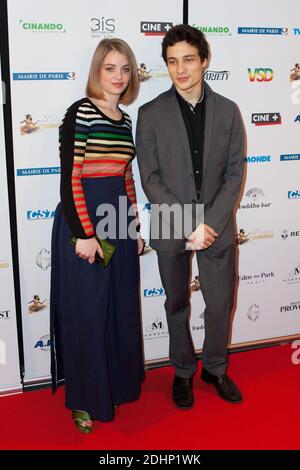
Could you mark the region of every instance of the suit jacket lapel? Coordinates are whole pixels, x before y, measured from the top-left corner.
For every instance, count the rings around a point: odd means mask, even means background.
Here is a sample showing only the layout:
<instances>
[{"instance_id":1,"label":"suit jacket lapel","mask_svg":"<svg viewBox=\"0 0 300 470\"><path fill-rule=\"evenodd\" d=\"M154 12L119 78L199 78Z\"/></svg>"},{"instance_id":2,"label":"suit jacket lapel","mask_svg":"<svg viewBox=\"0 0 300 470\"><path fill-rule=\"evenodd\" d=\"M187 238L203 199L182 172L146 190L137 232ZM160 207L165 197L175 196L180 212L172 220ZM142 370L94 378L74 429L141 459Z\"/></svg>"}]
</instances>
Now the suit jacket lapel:
<instances>
[{"instance_id":1,"label":"suit jacket lapel","mask_svg":"<svg viewBox=\"0 0 300 470\"><path fill-rule=\"evenodd\" d=\"M214 94L209 86L206 82L204 82L205 102L205 124L204 137L203 160L203 176L202 183L205 176L205 172L207 167L209 151L210 147L211 138L213 125L214 111ZM202 186L203 189L203 183Z\"/></svg>"},{"instance_id":2,"label":"suit jacket lapel","mask_svg":"<svg viewBox=\"0 0 300 470\"><path fill-rule=\"evenodd\" d=\"M178 101L176 97L174 85L169 91L169 95L171 111L171 116L174 116L175 120L175 129L179 139L184 149L184 151L188 165L190 166L189 171L193 173L193 166L188 136L180 107Z\"/></svg>"}]
</instances>

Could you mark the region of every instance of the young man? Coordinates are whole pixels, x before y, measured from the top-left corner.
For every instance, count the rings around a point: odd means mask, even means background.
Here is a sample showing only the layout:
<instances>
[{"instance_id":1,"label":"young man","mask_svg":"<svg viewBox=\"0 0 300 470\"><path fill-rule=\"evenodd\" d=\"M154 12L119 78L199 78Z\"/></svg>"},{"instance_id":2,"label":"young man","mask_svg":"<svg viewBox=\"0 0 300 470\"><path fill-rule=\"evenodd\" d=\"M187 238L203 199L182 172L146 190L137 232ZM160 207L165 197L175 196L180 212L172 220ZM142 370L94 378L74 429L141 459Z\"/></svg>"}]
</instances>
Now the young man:
<instances>
[{"instance_id":1,"label":"young man","mask_svg":"<svg viewBox=\"0 0 300 470\"><path fill-rule=\"evenodd\" d=\"M162 55L173 83L173 87L139 109L136 141L138 162L144 191L152 205L150 246L157 251L160 274L166 294L165 306L170 338L170 360L175 369L173 388L173 400L176 406L182 409L192 408L194 401L192 385L197 366L189 328L191 256L196 251L201 288L205 303L205 339L203 349L203 368L201 374L203 380L214 385L220 397L234 404L242 400L241 393L227 374L227 346L230 314L233 307L236 277L235 268L235 254L236 250L233 219L233 210L240 191L243 174L243 149L244 133L241 118L236 104L215 92L204 82L203 77L209 61L209 46L203 33L188 25L177 25L170 30L163 40ZM157 218L157 210L167 206L181 208L183 212L191 215L192 225L190 232L179 235L181 225L163 214ZM204 207L204 220L195 215L195 208ZM191 211L183 211L187 204L191 205ZM170 229L170 236L165 238L166 228ZM158 218L161 224L160 231L156 227Z\"/></svg>"}]
</instances>

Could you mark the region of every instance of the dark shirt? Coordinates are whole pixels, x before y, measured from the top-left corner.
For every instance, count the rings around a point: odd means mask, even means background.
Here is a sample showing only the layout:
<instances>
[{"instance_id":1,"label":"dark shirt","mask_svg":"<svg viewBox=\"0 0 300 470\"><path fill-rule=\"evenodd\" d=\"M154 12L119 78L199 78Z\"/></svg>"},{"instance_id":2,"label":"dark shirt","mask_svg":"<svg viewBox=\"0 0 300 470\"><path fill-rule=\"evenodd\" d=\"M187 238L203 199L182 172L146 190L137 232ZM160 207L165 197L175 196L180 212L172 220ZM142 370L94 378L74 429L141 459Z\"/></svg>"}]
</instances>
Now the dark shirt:
<instances>
[{"instance_id":1,"label":"dark shirt","mask_svg":"<svg viewBox=\"0 0 300 470\"><path fill-rule=\"evenodd\" d=\"M198 201L200 199L203 171L203 153L204 137L205 115L205 102L204 89L203 94L200 98L195 107L189 103L176 91L176 95L182 114L185 125L187 131L191 154L193 164L195 184L196 184L197 197Z\"/></svg>"}]
</instances>

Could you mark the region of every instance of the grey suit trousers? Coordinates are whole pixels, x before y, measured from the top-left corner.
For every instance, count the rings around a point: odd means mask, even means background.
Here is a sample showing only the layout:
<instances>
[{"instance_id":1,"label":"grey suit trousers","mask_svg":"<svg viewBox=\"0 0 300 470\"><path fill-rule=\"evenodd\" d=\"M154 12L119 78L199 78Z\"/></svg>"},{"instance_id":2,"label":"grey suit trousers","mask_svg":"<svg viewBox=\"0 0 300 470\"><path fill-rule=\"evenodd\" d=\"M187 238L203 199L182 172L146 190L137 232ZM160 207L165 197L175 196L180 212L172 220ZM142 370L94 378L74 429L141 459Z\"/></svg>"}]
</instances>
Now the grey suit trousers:
<instances>
[{"instance_id":1,"label":"grey suit trousers","mask_svg":"<svg viewBox=\"0 0 300 470\"><path fill-rule=\"evenodd\" d=\"M222 247L221 240L217 240L213 246L206 250L196 252L199 271L201 289L206 306L204 314L205 330L205 339L203 347L203 366L210 373L218 376L226 373L227 363L227 347L230 315L233 307L236 281L235 265L236 247L234 243ZM193 376L197 368L193 342L191 337L189 324L190 310L190 285L192 252L183 250L171 251L157 251L159 269L162 282L166 295L165 307L169 332L170 343L169 347L170 361L175 368L176 376L188 378Z\"/></svg>"}]
</instances>

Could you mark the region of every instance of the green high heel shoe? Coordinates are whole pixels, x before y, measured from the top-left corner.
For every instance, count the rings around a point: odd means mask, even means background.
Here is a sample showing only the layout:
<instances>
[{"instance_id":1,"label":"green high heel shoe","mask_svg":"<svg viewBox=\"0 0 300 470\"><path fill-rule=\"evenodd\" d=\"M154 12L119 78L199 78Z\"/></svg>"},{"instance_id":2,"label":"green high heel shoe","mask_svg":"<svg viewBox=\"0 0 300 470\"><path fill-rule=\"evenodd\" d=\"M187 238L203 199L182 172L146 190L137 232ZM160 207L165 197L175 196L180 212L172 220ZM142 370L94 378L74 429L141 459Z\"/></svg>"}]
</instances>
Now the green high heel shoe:
<instances>
[{"instance_id":1,"label":"green high heel shoe","mask_svg":"<svg viewBox=\"0 0 300 470\"><path fill-rule=\"evenodd\" d=\"M83 426L82 423L86 421L93 421L90 416L88 412L79 410L73 410L72 413L72 418L74 423L79 431L85 434L88 434L92 432L92 430L93 426Z\"/></svg>"}]
</instances>

